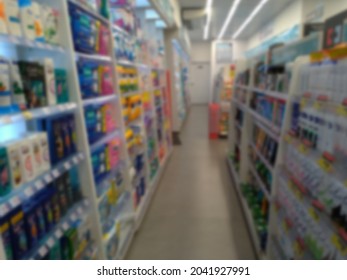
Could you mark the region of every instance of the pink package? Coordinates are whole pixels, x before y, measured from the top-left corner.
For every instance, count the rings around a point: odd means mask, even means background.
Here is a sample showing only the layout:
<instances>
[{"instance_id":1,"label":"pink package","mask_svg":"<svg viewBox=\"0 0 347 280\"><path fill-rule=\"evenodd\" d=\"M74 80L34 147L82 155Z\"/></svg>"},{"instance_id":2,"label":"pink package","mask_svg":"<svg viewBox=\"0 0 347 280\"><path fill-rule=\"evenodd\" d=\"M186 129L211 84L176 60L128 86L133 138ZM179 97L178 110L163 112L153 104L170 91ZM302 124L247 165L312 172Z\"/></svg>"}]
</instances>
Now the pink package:
<instances>
[{"instance_id":1,"label":"pink package","mask_svg":"<svg viewBox=\"0 0 347 280\"><path fill-rule=\"evenodd\" d=\"M108 143L108 151L109 165L111 170L115 168L118 164L119 163L120 153L119 149L120 143L119 139L115 139Z\"/></svg>"},{"instance_id":2,"label":"pink package","mask_svg":"<svg viewBox=\"0 0 347 280\"><path fill-rule=\"evenodd\" d=\"M110 35L107 28L103 25L101 25L100 28L99 33L100 31L99 40L99 54L106 55L110 54L109 53L110 37Z\"/></svg>"},{"instance_id":3,"label":"pink package","mask_svg":"<svg viewBox=\"0 0 347 280\"><path fill-rule=\"evenodd\" d=\"M101 89L102 95L109 95L114 93L113 83L113 79L112 74L113 76L112 67L110 66L103 66L101 72Z\"/></svg>"}]
</instances>

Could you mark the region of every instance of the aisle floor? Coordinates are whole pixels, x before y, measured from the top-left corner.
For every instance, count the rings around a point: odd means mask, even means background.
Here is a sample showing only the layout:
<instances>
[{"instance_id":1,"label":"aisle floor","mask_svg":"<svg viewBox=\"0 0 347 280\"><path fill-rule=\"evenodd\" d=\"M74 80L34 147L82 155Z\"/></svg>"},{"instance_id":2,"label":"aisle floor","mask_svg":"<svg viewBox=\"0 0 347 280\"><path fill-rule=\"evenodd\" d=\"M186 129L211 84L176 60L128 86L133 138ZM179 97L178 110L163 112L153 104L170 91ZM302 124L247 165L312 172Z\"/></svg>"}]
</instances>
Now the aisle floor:
<instances>
[{"instance_id":1,"label":"aisle floor","mask_svg":"<svg viewBox=\"0 0 347 280\"><path fill-rule=\"evenodd\" d=\"M169 260L214 259L255 259L255 255L236 193L232 185L226 162L227 140L209 141L207 137L208 133L208 110L206 106L193 106L181 136L182 145L175 148L166 170L151 203L150 207L141 227L135 237L126 259L144 260L157 259Z\"/></svg>"}]
</instances>

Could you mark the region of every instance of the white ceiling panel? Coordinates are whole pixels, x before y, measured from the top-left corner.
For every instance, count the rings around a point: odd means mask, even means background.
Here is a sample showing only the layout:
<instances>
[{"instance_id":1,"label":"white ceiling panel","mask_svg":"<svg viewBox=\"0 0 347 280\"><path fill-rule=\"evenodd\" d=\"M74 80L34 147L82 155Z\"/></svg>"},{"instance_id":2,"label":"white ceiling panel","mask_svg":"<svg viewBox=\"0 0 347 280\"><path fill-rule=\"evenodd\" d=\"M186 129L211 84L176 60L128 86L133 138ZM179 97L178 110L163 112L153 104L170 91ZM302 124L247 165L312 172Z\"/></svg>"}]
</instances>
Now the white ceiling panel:
<instances>
[{"instance_id":1,"label":"white ceiling panel","mask_svg":"<svg viewBox=\"0 0 347 280\"><path fill-rule=\"evenodd\" d=\"M263 8L246 28L239 37L239 39L247 39L260 29L268 24L284 9L293 1L291 0L270 0ZM217 38L224 22L234 1L235 0L214 0L212 8L212 17L210 31L210 38L215 39ZM237 9L226 33L224 39L231 38L233 33L239 28L244 21L261 0L241 0L241 2ZM182 9L189 8L204 8L206 4L206 0L179 0ZM193 29L189 32L192 40L202 40L203 36L204 25L200 24L196 25L193 24Z\"/></svg>"}]
</instances>

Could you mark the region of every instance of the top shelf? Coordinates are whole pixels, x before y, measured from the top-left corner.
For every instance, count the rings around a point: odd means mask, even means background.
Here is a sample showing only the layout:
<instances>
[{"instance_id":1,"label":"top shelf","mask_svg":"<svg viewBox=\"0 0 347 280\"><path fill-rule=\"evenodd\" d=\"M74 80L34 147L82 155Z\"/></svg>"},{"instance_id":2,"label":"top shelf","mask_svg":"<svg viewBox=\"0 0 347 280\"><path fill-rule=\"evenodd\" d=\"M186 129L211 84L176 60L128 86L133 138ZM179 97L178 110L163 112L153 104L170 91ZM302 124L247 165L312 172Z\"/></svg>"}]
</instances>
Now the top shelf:
<instances>
[{"instance_id":1,"label":"top shelf","mask_svg":"<svg viewBox=\"0 0 347 280\"><path fill-rule=\"evenodd\" d=\"M286 101L288 100L288 94L280 92L268 90L262 89L255 87L248 86L242 85L236 85L237 88L248 91L249 92L253 92L262 93L270 97L277 98L275 99L280 99Z\"/></svg>"},{"instance_id":2,"label":"top shelf","mask_svg":"<svg viewBox=\"0 0 347 280\"><path fill-rule=\"evenodd\" d=\"M108 25L109 23L109 19L106 18L90 8L91 7L88 7L82 3L81 3L77 0L67 0L71 3L77 6L95 18L99 20Z\"/></svg>"}]
</instances>

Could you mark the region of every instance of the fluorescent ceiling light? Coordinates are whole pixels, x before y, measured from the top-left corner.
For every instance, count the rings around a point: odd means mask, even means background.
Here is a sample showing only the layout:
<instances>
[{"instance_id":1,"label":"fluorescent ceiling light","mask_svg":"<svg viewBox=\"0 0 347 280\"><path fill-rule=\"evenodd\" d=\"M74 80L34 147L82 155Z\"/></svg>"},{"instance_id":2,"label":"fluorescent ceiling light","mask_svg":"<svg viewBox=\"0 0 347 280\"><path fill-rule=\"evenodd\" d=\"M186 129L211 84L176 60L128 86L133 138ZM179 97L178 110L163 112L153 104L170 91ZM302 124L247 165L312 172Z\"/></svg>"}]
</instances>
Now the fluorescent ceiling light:
<instances>
[{"instance_id":1,"label":"fluorescent ceiling light","mask_svg":"<svg viewBox=\"0 0 347 280\"><path fill-rule=\"evenodd\" d=\"M136 7L139 8L145 8L150 7L150 2L149 4L148 0L136 0Z\"/></svg>"},{"instance_id":2,"label":"fluorescent ceiling light","mask_svg":"<svg viewBox=\"0 0 347 280\"><path fill-rule=\"evenodd\" d=\"M231 21L231 20L235 13L237 8L239 5L241 1L242 0L235 0L232 5L227 18L225 21L223 26L218 37L219 40L222 39Z\"/></svg>"},{"instance_id":3,"label":"fluorescent ceiling light","mask_svg":"<svg viewBox=\"0 0 347 280\"><path fill-rule=\"evenodd\" d=\"M236 32L234 33L233 38L234 39L240 35L241 33L247 26L252 20L259 12L262 8L268 1L269 0L262 0L256 7L244 22Z\"/></svg>"},{"instance_id":4,"label":"fluorescent ceiling light","mask_svg":"<svg viewBox=\"0 0 347 280\"><path fill-rule=\"evenodd\" d=\"M210 23L211 21L211 13L212 13L211 9L213 0L207 0L206 4L206 8L205 8L207 15L207 20L204 31L204 40L207 40L208 39Z\"/></svg>"}]
</instances>

